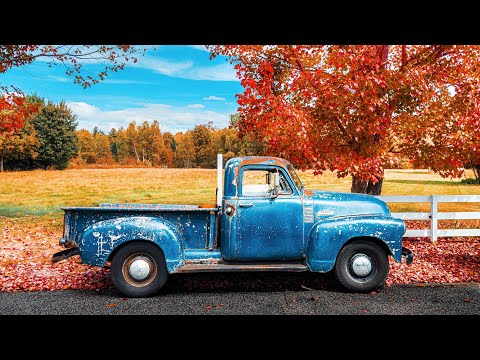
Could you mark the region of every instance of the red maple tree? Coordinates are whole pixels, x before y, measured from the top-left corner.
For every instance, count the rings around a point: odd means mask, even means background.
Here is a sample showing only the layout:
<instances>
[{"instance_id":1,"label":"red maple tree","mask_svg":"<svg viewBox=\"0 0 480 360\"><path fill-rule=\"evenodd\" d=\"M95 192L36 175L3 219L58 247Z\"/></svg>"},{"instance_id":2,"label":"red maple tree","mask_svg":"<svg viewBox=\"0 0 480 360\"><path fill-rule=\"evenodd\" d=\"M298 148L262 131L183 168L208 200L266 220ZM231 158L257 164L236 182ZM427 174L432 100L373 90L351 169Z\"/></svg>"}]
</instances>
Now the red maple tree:
<instances>
[{"instance_id":1,"label":"red maple tree","mask_svg":"<svg viewBox=\"0 0 480 360\"><path fill-rule=\"evenodd\" d=\"M209 46L213 57L219 54L227 56L234 65L245 91L237 95L241 120L239 126L241 133L256 132L266 139L270 151L289 158L302 169L313 168L317 175L326 170L335 171L340 178L352 174L352 192L380 194L384 168L395 163L399 155L405 156L438 172L443 176L460 177L469 156L478 156L479 136L480 46L421 45L417 46L397 45L358 46L248 45Z\"/></svg>"}]
</instances>

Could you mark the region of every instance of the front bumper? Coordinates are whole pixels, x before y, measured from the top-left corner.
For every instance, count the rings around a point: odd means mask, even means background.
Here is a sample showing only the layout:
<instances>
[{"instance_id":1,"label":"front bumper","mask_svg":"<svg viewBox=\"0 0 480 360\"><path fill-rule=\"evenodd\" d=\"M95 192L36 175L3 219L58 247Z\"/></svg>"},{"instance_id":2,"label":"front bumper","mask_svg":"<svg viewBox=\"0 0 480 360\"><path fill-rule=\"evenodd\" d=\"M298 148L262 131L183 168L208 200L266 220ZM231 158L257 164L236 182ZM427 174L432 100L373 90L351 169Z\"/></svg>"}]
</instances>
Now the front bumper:
<instances>
[{"instance_id":1,"label":"front bumper","mask_svg":"<svg viewBox=\"0 0 480 360\"><path fill-rule=\"evenodd\" d=\"M80 254L79 249L78 247L72 247L65 250L58 252L54 254L53 255L51 260L53 264L60 261L67 259L72 256Z\"/></svg>"},{"instance_id":2,"label":"front bumper","mask_svg":"<svg viewBox=\"0 0 480 360\"><path fill-rule=\"evenodd\" d=\"M410 265L413 261L414 256L413 255L412 251L405 247L402 247L402 256L405 256L407 266L408 265Z\"/></svg>"}]
</instances>

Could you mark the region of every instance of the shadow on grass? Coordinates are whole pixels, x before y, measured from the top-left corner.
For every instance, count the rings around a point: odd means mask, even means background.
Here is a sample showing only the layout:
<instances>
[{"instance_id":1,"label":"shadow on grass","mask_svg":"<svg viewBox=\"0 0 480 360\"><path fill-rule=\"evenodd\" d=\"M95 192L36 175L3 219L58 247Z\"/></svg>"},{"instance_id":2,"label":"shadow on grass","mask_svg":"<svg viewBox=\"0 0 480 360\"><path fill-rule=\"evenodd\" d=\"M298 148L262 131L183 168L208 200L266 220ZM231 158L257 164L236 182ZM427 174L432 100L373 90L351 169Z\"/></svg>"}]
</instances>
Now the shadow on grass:
<instances>
[{"instance_id":1,"label":"shadow on grass","mask_svg":"<svg viewBox=\"0 0 480 360\"><path fill-rule=\"evenodd\" d=\"M32 215L38 216L47 215L54 213L54 210L49 208L37 209L39 208L28 209L20 207L10 207L12 206L5 207L1 207L0 205L0 216L15 218L20 217Z\"/></svg>"},{"instance_id":2,"label":"shadow on grass","mask_svg":"<svg viewBox=\"0 0 480 360\"><path fill-rule=\"evenodd\" d=\"M394 173L407 174L426 174L428 175L432 173L427 170L413 170L395 169L388 169L388 172Z\"/></svg>"},{"instance_id":3,"label":"shadow on grass","mask_svg":"<svg viewBox=\"0 0 480 360\"><path fill-rule=\"evenodd\" d=\"M321 290L340 291L336 287L332 285L328 274L323 274L307 272L298 273L278 272L241 272L235 273L203 273L181 274L174 274L170 276L162 292L167 293L208 293L212 292L216 293L221 292L262 292L295 291Z\"/></svg>"},{"instance_id":4,"label":"shadow on grass","mask_svg":"<svg viewBox=\"0 0 480 360\"><path fill-rule=\"evenodd\" d=\"M414 185L412 184L425 185L438 185L459 186L471 186L475 184L467 184L459 182L454 182L450 180L394 180L388 180L388 179L384 182L388 183L407 184Z\"/></svg>"}]
</instances>

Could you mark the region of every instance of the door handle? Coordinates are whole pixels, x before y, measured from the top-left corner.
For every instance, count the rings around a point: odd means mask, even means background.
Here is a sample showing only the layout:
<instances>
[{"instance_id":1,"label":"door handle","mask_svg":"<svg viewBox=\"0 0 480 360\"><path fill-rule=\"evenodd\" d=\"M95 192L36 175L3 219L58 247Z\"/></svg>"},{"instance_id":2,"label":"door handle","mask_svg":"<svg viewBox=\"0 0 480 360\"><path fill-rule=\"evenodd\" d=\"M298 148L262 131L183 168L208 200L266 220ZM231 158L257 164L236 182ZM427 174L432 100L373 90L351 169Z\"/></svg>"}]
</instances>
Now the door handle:
<instances>
[{"instance_id":1,"label":"door handle","mask_svg":"<svg viewBox=\"0 0 480 360\"><path fill-rule=\"evenodd\" d=\"M239 206L245 208L249 207L253 207L255 205L252 203L241 203L243 204L239 204Z\"/></svg>"}]
</instances>

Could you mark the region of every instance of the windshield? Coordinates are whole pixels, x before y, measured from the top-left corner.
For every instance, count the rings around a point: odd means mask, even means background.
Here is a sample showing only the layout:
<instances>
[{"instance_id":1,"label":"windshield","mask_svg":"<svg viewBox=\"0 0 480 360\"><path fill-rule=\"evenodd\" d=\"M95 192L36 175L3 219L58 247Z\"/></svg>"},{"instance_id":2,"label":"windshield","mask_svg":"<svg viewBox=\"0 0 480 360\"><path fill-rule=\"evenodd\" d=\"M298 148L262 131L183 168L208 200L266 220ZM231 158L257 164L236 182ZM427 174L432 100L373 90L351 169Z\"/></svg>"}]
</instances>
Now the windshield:
<instances>
[{"instance_id":1,"label":"windshield","mask_svg":"<svg viewBox=\"0 0 480 360\"><path fill-rule=\"evenodd\" d=\"M291 164L288 164L287 167L288 171L290 175L293 179L299 190L300 191L302 191L304 187L300 179L295 171L295 170Z\"/></svg>"}]
</instances>

